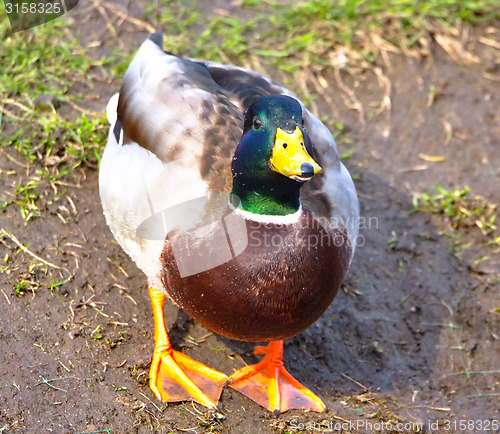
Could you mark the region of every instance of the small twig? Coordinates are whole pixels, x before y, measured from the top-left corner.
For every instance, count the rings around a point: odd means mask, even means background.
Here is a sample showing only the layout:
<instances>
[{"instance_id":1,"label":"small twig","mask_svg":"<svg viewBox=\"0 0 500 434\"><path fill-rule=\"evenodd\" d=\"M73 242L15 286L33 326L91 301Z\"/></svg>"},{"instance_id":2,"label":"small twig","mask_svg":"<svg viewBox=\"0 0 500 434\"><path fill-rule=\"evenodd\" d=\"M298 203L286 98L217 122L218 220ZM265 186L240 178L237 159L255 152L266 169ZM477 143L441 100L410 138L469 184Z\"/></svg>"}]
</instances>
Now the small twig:
<instances>
[{"instance_id":1,"label":"small twig","mask_svg":"<svg viewBox=\"0 0 500 434\"><path fill-rule=\"evenodd\" d=\"M140 413L139 412L145 409L146 405L145 403L141 402L141 406L137 411L136 409L136 413Z\"/></svg>"},{"instance_id":2,"label":"small twig","mask_svg":"<svg viewBox=\"0 0 500 434\"><path fill-rule=\"evenodd\" d=\"M66 199L69 203L71 207L74 214L75 215L79 214L78 213L78 211L73 201L69 195L65 195Z\"/></svg>"},{"instance_id":3,"label":"small twig","mask_svg":"<svg viewBox=\"0 0 500 434\"><path fill-rule=\"evenodd\" d=\"M5 153L5 155L10 161L19 166L23 168L28 169L30 168L30 166L29 164L25 164L18 161L13 157L7 153Z\"/></svg>"},{"instance_id":4,"label":"small twig","mask_svg":"<svg viewBox=\"0 0 500 434\"><path fill-rule=\"evenodd\" d=\"M426 405L417 405L413 406L405 407L407 408L427 408L438 411L450 411L451 409L452 408L444 407L434 407Z\"/></svg>"},{"instance_id":5,"label":"small twig","mask_svg":"<svg viewBox=\"0 0 500 434\"><path fill-rule=\"evenodd\" d=\"M199 410L196 406L194 402L192 400L191 404L195 412L199 414L199 415L203 415L204 413Z\"/></svg>"},{"instance_id":6,"label":"small twig","mask_svg":"<svg viewBox=\"0 0 500 434\"><path fill-rule=\"evenodd\" d=\"M450 315L450 317L453 317L454 315L453 309L445 302L442 300L440 300L440 303L449 311Z\"/></svg>"},{"instance_id":7,"label":"small twig","mask_svg":"<svg viewBox=\"0 0 500 434\"><path fill-rule=\"evenodd\" d=\"M68 372L71 372L71 370L65 366L62 362L63 361L58 360L58 361L63 368Z\"/></svg>"},{"instance_id":8,"label":"small twig","mask_svg":"<svg viewBox=\"0 0 500 434\"><path fill-rule=\"evenodd\" d=\"M69 303L69 308L71 312L71 321L73 322L75 317L75 313L73 308L72 306L75 302L76 304L75 300L71 300L70 305Z\"/></svg>"},{"instance_id":9,"label":"small twig","mask_svg":"<svg viewBox=\"0 0 500 434\"><path fill-rule=\"evenodd\" d=\"M142 28L150 33L154 33L156 29L152 25L147 22L133 17L115 5L108 3L104 3L103 6L112 11L116 15L123 20L128 21L133 24L137 26Z\"/></svg>"},{"instance_id":10,"label":"small twig","mask_svg":"<svg viewBox=\"0 0 500 434\"><path fill-rule=\"evenodd\" d=\"M384 95L376 112L376 116L380 114L387 109L389 114L391 113L392 102L390 97L392 88L391 80L385 75L380 67L374 68L374 72L377 77L379 84L384 90Z\"/></svg>"},{"instance_id":11,"label":"small twig","mask_svg":"<svg viewBox=\"0 0 500 434\"><path fill-rule=\"evenodd\" d=\"M334 75L339 87L348 97L350 101L350 104L346 104L348 107L357 111L359 116L359 121L361 125L363 130L366 128L365 111L363 106L361 102L356 95L354 91L346 85L341 76L339 68L334 68Z\"/></svg>"},{"instance_id":12,"label":"small twig","mask_svg":"<svg viewBox=\"0 0 500 434\"><path fill-rule=\"evenodd\" d=\"M25 121L25 119L16 115L15 114L4 107L1 107L0 110L3 114L13 119L21 121Z\"/></svg>"},{"instance_id":13,"label":"small twig","mask_svg":"<svg viewBox=\"0 0 500 434\"><path fill-rule=\"evenodd\" d=\"M200 343L205 342L205 341L209 336L213 335L213 332L210 332L194 340L198 343Z\"/></svg>"},{"instance_id":14,"label":"small twig","mask_svg":"<svg viewBox=\"0 0 500 434\"><path fill-rule=\"evenodd\" d=\"M93 359L95 357L92 351L88 342L87 340L86 343L87 348L89 351Z\"/></svg>"},{"instance_id":15,"label":"small twig","mask_svg":"<svg viewBox=\"0 0 500 434\"><path fill-rule=\"evenodd\" d=\"M115 321L111 321L107 323L110 325L121 326L129 326L129 324L124 322Z\"/></svg>"},{"instance_id":16,"label":"small twig","mask_svg":"<svg viewBox=\"0 0 500 434\"><path fill-rule=\"evenodd\" d=\"M337 105L334 100L330 95L331 91L328 82L321 73L316 74L312 73L308 77L310 81L314 87L317 93L322 96L329 105L333 111L336 109Z\"/></svg>"},{"instance_id":17,"label":"small twig","mask_svg":"<svg viewBox=\"0 0 500 434\"><path fill-rule=\"evenodd\" d=\"M108 257L107 256L106 260L117 267L121 273L122 272L128 279L129 277L128 273L120 266L120 265L113 261Z\"/></svg>"},{"instance_id":18,"label":"small twig","mask_svg":"<svg viewBox=\"0 0 500 434\"><path fill-rule=\"evenodd\" d=\"M74 271L78 270L79 269L79 265L78 254L75 252L71 251L67 251L66 253L74 257L75 262L75 266Z\"/></svg>"},{"instance_id":19,"label":"small twig","mask_svg":"<svg viewBox=\"0 0 500 434\"><path fill-rule=\"evenodd\" d=\"M196 429L197 429L196 427L190 428L185 429L177 427L176 429L183 432L193 432L197 433Z\"/></svg>"},{"instance_id":20,"label":"small twig","mask_svg":"<svg viewBox=\"0 0 500 434\"><path fill-rule=\"evenodd\" d=\"M1 289L1 290L5 297L9 305L11 305L11 303L7 295L3 289Z\"/></svg>"},{"instance_id":21,"label":"small twig","mask_svg":"<svg viewBox=\"0 0 500 434\"><path fill-rule=\"evenodd\" d=\"M31 108L26 106L19 102L15 100L10 98L6 98L4 101L6 104L13 105L29 113L34 113L34 110Z\"/></svg>"},{"instance_id":22,"label":"small twig","mask_svg":"<svg viewBox=\"0 0 500 434\"><path fill-rule=\"evenodd\" d=\"M127 294L124 294L124 296L128 298L136 305L137 305L137 302L132 298L133 297Z\"/></svg>"},{"instance_id":23,"label":"small twig","mask_svg":"<svg viewBox=\"0 0 500 434\"><path fill-rule=\"evenodd\" d=\"M486 79L493 81L500 82L500 77L489 73L484 73L483 76Z\"/></svg>"},{"instance_id":24,"label":"small twig","mask_svg":"<svg viewBox=\"0 0 500 434\"><path fill-rule=\"evenodd\" d=\"M81 188L81 185L79 184L74 184L58 180L54 181L55 182L53 183L57 185L64 186L74 188Z\"/></svg>"},{"instance_id":25,"label":"small twig","mask_svg":"<svg viewBox=\"0 0 500 434\"><path fill-rule=\"evenodd\" d=\"M339 416L333 415L332 416L333 418L338 420L342 420L341 421L349 423L350 421Z\"/></svg>"},{"instance_id":26,"label":"small twig","mask_svg":"<svg viewBox=\"0 0 500 434\"><path fill-rule=\"evenodd\" d=\"M62 269L62 268L52 263L45 260L31 251L26 247L12 234L6 231L2 228L1 230L0 228L0 235L6 236L14 242L19 248L34 258L51 267L58 269Z\"/></svg>"},{"instance_id":27,"label":"small twig","mask_svg":"<svg viewBox=\"0 0 500 434\"><path fill-rule=\"evenodd\" d=\"M500 50L500 42L499 42L482 36L478 38L478 42L496 49Z\"/></svg>"},{"instance_id":28,"label":"small twig","mask_svg":"<svg viewBox=\"0 0 500 434\"><path fill-rule=\"evenodd\" d=\"M341 373L341 377L342 376L347 379L351 381L363 389L365 390L363 391L369 391L369 389L361 383L354 379L348 375L344 373Z\"/></svg>"},{"instance_id":29,"label":"small twig","mask_svg":"<svg viewBox=\"0 0 500 434\"><path fill-rule=\"evenodd\" d=\"M162 411L151 399L141 392L138 393L140 394L150 402L161 414L162 412Z\"/></svg>"}]
</instances>

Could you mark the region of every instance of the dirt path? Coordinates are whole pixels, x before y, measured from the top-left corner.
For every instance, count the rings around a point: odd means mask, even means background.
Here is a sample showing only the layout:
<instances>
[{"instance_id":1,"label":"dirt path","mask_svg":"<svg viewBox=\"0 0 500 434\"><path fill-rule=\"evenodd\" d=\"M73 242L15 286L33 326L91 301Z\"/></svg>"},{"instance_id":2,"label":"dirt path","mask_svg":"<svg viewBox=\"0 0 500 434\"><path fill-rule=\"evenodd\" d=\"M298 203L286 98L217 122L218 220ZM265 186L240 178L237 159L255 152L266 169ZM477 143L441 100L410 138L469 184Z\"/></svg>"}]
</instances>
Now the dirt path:
<instances>
[{"instance_id":1,"label":"dirt path","mask_svg":"<svg viewBox=\"0 0 500 434\"><path fill-rule=\"evenodd\" d=\"M319 428L342 427L345 432L372 432L383 423L404 423L400 432L416 432L422 422L430 431L438 421L442 430L450 424L450 432L473 431L500 423L500 265L498 231L485 236L471 219L456 230L448 217L426 211L410 213L414 193L430 191L437 183L451 190L468 186L492 205L500 203L500 83L492 79L499 66L499 50L479 43L474 52L480 62L466 66L458 65L436 45L431 47L432 57L418 60L394 56L385 71L390 82L390 105L380 108L385 85L371 72L362 77L342 76L344 89L334 76L329 77L330 97L339 103L334 108L320 98L317 104L344 126L343 134L354 141L341 147L342 153L353 147L355 153L345 161L355 177L366 227L349 276L342 291L321 320L303 334L285 343L285 361L294 375L323 397L330 411L325 416L293 411L277 419L230 388L224 391L221 403L222 414L208 413L193 404L163 405L155 399L148 386L148 371L153 348L152 316L143 275L119 248L104 222L97 187L97 170L86 168L75 172L73 182L56 206L47 205L44 216L25 225L16 206L9 206L0 213L0 225L16 237L0 237L0 257L4 262L0 276L0 365L4 370L0 382L0 433L30 432L79 433L101 432L130 433L191 431L248 433L293 432L315 422ZM229 373L257 359L251 355L252 346L219 338L187 318L174 307L166 307L175 346L196 359ZM23 173L17 154L4 148L0 162L1 189L10 190ZM103 111L109 95L118 89L118 81L103 91L103 100L95 103ZM355 100L364 108L363 116L349 108ZM45 263L20 249L18 242L43 259ZM144 34L132 37L138 47ZM346 87L356 90L354 96L345 92Z\"/></svg>"}]
</instances>

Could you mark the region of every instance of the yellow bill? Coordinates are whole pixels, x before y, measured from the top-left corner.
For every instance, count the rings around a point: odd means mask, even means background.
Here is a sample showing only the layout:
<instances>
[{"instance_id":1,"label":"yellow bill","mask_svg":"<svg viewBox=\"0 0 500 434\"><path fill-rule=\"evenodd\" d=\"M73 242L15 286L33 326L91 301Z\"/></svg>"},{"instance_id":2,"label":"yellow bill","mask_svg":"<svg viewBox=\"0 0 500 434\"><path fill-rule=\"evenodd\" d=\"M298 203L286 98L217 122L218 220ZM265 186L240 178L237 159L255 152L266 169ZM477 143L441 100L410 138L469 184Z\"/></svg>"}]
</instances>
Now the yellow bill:
<instances>
[{"instance_id":1,"label":"yellow bill","mask_svg":"<svg viewBox=\"0 0 500 434\"><path fill-rule=\"evenodd\" d=\"M313 160L306 150L302 133L297 125L296 130L290 133L278 128L277 130L275 143L270 161L272 169L277 172L298 181L304 182L310 180L312 176L323 172L321 166Z\"/></svg>"}]
</instances>

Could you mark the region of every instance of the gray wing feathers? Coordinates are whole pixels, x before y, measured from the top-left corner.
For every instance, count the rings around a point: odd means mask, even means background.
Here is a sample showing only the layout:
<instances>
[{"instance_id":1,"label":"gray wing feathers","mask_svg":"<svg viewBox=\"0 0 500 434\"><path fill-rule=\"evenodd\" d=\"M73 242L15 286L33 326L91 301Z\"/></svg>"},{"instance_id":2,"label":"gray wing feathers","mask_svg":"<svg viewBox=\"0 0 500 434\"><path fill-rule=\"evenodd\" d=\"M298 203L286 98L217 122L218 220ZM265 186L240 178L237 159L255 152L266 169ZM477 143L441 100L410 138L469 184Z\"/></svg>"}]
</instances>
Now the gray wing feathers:
<instances>
[{"instance_id":1,"label":"gray wing feathers","mask_svg":"<svg viewBox=\"0 0 500 434\"><path fill-rule=\"evenodd\" d=\"M219 64L215 62L183 59L164 52L156 35L143 43L126 73L120 93L117 116L123 125L125 146L128 141L135 142L152 152L164 163L194 155L198 158L200 175L208 184L210 191L219 192L229 192L232 186L231 165L232 156L242 134L244 111L259 97L271 94L285 94L296 98L294 94L274 81L258 73L234 66ZM318 163L324 168L323 176L317 177L302 189L302 199L317 216L347 221L348 230L351 236L357 231L357 221L353 222L351 216L357 214L357 199L352 181L347 171L340 161L335 141L326 127L301 104L304 115L305 127L311 139Z\"/></svg>"}]
</instances>

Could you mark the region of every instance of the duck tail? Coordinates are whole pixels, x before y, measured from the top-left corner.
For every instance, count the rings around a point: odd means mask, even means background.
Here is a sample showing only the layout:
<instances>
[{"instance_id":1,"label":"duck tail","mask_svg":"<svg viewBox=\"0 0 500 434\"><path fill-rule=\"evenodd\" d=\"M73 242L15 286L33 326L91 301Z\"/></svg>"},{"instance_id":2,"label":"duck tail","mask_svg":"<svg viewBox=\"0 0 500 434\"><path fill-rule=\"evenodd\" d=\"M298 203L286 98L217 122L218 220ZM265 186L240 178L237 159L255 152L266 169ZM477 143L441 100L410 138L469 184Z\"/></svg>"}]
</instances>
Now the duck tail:
<instances>
[{"instance_id":1,"label":"duck tail","mask_svg":"<svg viewBox=\"0 0 500 434\"><path fill-rule=\"evenodd\" d=\"M158 46L159 48L163 50L163 33L158 31L149 35L148 38L150 40Z\"/></svg>"}]
</instances>

